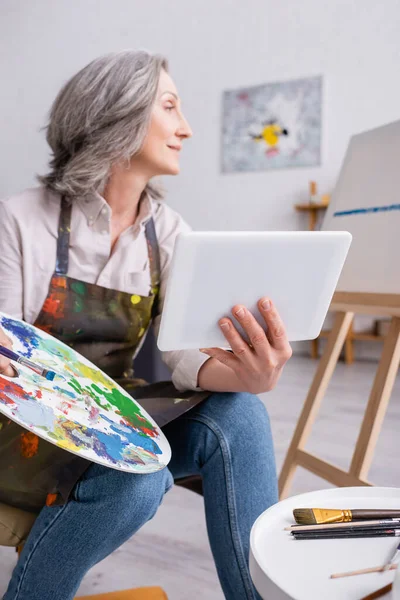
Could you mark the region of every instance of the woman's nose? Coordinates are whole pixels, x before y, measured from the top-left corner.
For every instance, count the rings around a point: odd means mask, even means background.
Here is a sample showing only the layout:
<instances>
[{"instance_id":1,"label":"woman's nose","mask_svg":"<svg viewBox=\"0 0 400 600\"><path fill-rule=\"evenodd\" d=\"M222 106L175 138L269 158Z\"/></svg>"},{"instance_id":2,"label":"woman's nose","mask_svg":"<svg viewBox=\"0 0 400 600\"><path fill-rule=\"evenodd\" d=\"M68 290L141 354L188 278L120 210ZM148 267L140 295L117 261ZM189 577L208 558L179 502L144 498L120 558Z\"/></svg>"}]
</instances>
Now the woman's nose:
<instances>
[{"instance_id":1,"label":"woman's nose","mask_svg":"<svg viewBox=\"0 0 400 600\"><path fill-rule=\"evenodd\" d=\"M192 137L193 133L187 120L182 116L180 125L177 133L180 137L184 138L188 138Z\"/></svg>"}]
</instances>

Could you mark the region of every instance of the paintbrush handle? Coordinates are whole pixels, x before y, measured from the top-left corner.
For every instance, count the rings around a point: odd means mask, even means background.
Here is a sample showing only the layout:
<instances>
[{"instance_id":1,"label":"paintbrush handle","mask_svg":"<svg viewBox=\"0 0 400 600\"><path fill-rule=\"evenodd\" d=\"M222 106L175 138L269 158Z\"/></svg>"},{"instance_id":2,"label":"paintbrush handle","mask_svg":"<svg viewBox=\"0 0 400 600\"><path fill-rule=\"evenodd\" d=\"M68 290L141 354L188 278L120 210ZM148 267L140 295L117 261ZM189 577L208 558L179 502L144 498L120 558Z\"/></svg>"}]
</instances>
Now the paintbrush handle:
<instances>
[{"instance_id":1,"label":"paintbrush handle","mask_svg":"<svg viewBox=\"0 0 400 600\"><path fill-rule=\"evenodd\" d=\"M347 522L345 527L338 528L331 525L319 525L312 529L298 529L290 531L292 536L297 535L301 536L307 533L315 533L319 535L330 533L336 533L340 535L351 532L356 532L354 533L369 531L386 531L400 527L399 523L395 522L392 522L380 524L368 524L371 523L375 523L372 521L361 522L362 526L358 526L353 522Z\"/></svg>"},{"instance_id":2,"label":"paintbrush handle","mask_svg":"<svg viewBox=\"0 0 400 600\"><path fill-rule=\"evenodd\" d=\"M323 532L319 533L315 532L306 532L302 534L296 533L291 534L296 540L319 539L340 539L378 537L400 537L400 529L391 529L389 530L366 530L340 533L338 532Z\"/></svg>"},{"instance_id":3,"label":"paintbrush handle","mask_svg":"<svg viewBox=\"0 0 400 600\"><path fill-rule=\"evenodd\" d=\"M345 572L332 574L330 576L332 579L337 578L342 578L352 576L377 572L383 572L385 567L383 566L377 566L379 567L374 567ZM393 570L397 569L397 564L391 564L388 566L388 570Z\"/></svg>"},{"instance_id":4,"label":"paintbrush handle","mask_svg":"<svg viewBox=\"0 0 400 600\"><path fill-rule=\"evenodd\" d=\"M352 520L365 520L372 519L395 518L400 518L400 510L390 509L351 509Z\"/></svg>"},{"instance_id":5,"label":"paintbrush handle","mask_svg":"<svg viewBox=\"0 0 400 600\"><path fill-rule=\"evenodd\" d=\"M17 361L18 362L19 357L20 359L19 355L8 348L4 347L5 346L0 345L0 354L11 360Z\"/></svg>"},{"instance_id":6,"label":"paintbrush handle","mask_svg":"<svg viewBox=\"0 0 400 600\"><path fill-rule=\"evenodd\" d=\"M55 373L37 364L7 348L1 345L0 346L0 354L28 368L47 379L52 380L54 379Z\"/></svg>"}]
</instances>

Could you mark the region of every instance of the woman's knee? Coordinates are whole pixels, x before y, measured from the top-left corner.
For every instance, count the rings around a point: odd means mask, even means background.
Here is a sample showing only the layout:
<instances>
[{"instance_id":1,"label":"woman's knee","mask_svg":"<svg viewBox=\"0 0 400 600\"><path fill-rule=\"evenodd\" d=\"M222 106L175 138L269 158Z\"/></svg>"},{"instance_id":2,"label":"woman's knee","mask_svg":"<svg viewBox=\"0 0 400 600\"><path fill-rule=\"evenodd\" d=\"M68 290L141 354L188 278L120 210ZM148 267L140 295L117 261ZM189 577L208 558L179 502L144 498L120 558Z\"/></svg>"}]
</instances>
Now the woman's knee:
<instances>
[{"instance_id":1,"label":"woman's knee","mask_svg":"<svg viewBox=\"0 0 400 600\"><path fill-rule=\"evenodd\" d=\"M264 404L258 396L247 392L230 392L228 393L217 393L212 395L207 402L210 402L210 416L223 426L229 426L235 428L245 429L249 431L270 429L270 425L268 413Z\"/></svg>"},{"instance_id":2,"label":"woman's knee","mask_svg":"<svg viewBox=\"0 0 400 600\"><path fill-rule=\"evenodd\" d=\"M173 478L169 470L165 468L154 473L142 474L136 474L119 471L98 465L92 465L76 487L75 498L80 503L90 502L110 512L116 511L122 518L124 514L128 517L134 513L138 516L142 513L145 520L152 517L162 501L164 495L173 484Z\"/></svg>"},{"instance_id":3,"label":"woman's knee","mask_svg":"<svg viewBox=\"0 0 400 600\"><path fill-rule=\"evenodd\" d=\"M215 443L242 448L248 444L253 448L257 446L270 449L273 453L271 431L268 413L263 403L257 395L242 392L238 393L217 393L212 395L198 412L198 419L214 432L213 439Z\"/></svg>"}]
</instances>

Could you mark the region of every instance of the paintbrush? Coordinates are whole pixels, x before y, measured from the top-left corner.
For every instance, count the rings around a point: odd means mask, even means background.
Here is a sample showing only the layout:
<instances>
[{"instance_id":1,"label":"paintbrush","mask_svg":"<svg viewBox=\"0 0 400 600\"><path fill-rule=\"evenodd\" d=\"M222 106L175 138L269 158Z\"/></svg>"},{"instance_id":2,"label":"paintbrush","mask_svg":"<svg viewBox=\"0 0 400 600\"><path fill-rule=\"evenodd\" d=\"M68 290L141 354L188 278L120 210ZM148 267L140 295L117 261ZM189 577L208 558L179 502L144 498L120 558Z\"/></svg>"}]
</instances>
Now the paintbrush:
<instances>
[{"instance_id":1,"label":"paintbrush","mask_svg":"<svg viewBox=\"0 0 400 600\"><path fill-rule=\"evenodd\" d=\"M342 578L359 575L385 571L385 570L396 570L398 566L397 564L390 564L387 569L385 569L385 566L381 566L373 567L362 569L357 570L331 574L330 578L333 579L338 578Z\"/></svg>"},{"instance_id":2,"label":"paintbrush","mask_svg":"<svg viewBox=\"0 0 400 600\"><path fill-rule=\"evenodd\" d=\"M0 354L30 369L36 373L42 376L49 381L53 381L57 374L53 371L39 365L29 360L24 357L19 355L10 349L0 345Z\"/></svg>"},{"instance_id":3,"label":"paintbrush","mask_svg":"<svg viewBox=\"0 0 400 600\"><path fill-rule=\"evenodd\" d=\"M283 528L287 531L317 531L329 529L335 530L336 529L351 528L355 529L365 527L365 526L394 527L400 526L400 518L393 519L369 520L333 523L321 523L313 525L293 525Z\"/></svg>"},{"instance_id":4,"label":"paintbrush","mask_svg":"<svg viewBox=\"0 0 400 600\"><path fill-rule=\"evenodd\" d=\"M302 525L307 525L325 523L346 522L364 520L396 518L400 518L400 510L390 509L327 509L315 508L311 509L307 508L300 508L292 510L296 523Z\"/></svg>"},{"instance_id":5,"label":"paintbrush","mask_svg":"<svg viewBox=\"0 0 400 600\"><path fill-rule=\"evenodd\" d=\"M362 569L340 573L331 574L331 578L340 578L357 575L376 572L382 572L394 569L397 569L398 565L400 561L400 543L394 551L391 556L387 563L382 566Z\"/></svg>"},{"instance_id":6,"label":"paintbrush","mask_svg":"<svg viewBox=\"0 0 400 600\"><path fill-rule=\"evenodd\" d=\"M396 548L395 550L386 564L384 565L383 570L385 571L389 569L390 569L392 564L398 564L400 561L400 543Z\"/></svg>"},{"instance_id":7,"label":"paintbrush","mask_svg":"<svg viewBox=\"0 0 400 600\"><path fill-rule=\"evenodd\" d=\"M366 529L365 528L355 531L340 531L305 532L304 533L292 532L291 534L296 540L317 539L333 539L379 537L400 537L400 529L384 529L380 530L374 529Z\"/></svg>"},{"instance_id":8,"label":"paintbrush","mask_svg":"<svg viewBox=\"0 0 400 600\"><path fill-rule=\"evenodd\" d=\"M314 525L311 530L306 525L300 526L291 530L291 534L301 536L307 533L314 533L318 535L325 533L336 533L340 535L344 533L366 531L381 531L389 529L400 529L400 524L398 521L388 524L384 522L377 525L370 525L371 521L360 521L361 526L353 524L355 523L330 523L326 525ZM335 527L335 525L344 525L344 527Z\"/></svg>"}]
</instances>

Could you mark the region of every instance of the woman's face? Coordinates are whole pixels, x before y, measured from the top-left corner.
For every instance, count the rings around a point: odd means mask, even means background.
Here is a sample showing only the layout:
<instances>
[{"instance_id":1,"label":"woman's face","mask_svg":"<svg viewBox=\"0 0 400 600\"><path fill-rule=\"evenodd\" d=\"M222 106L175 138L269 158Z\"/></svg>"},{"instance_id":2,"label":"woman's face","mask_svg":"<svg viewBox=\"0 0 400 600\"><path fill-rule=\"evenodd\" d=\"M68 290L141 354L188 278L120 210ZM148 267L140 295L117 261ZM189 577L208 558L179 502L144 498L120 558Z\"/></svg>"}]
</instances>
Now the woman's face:
<instances>
[{"instance_id":1,"label":"woman's face","mask_svg":"<svg viewBox=\"0 0 400 600\"><path fill-rule=\"evenodd\" d=\"M163 70L161 72L156 100L153 109L149 129L143 147L134 160L136 168L140 165L150 177L161 175L175 175L179 173L179 159L183 141L193 135L188 123L182 114L180 102L175 85L168 73Z\"/></svg>"}]
</instances>

